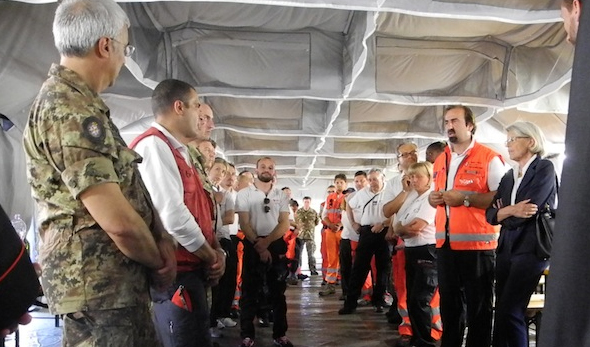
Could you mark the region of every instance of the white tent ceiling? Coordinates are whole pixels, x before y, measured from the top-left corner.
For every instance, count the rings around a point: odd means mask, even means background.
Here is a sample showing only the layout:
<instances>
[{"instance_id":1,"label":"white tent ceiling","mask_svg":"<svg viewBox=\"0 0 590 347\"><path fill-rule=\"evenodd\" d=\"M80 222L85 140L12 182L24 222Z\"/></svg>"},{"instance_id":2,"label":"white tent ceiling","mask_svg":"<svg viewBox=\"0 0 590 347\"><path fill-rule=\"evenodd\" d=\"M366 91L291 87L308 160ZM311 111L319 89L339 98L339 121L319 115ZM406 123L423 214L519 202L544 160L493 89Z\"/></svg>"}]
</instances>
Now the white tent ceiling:
<instances>
[{"instance_id":1,"label":"white tent ceiling","mask_svg":"<svg viewBox=\"0 0 590 347\"><path fill-rule=\"evenodd\" d=\"M252 168L257 157L267 155L277 158L279 179L287 179L295 186L308 186L340 172L351 174L356 170L374 167L396 167L395 150L400 141L413 139L423 150L432 141L445 138L442 127L442 105L460 103L473 105L479 121L477 140L501 149L505 138L502 128L519 119L531 120L540 125L557 150L563 148L573 49L566 41L559 13L560 0L367 0L297 1L251 0L247 1L200 1L120 2L132 21L131 41L137 48L115 85L104 93L112 116L128 141L143 131L152 121L149 99L153 87L164 78L179 78L194 85L204 101L212 105L217 127L213 135L222 154L240 168ZM0 172L0 202L5 204L14 186L5 182L21 182L22 154L15 150L31 104L52 62L59 61L51 33L51 24L56 4L50 1L2 1L0 7L0 111L15 124L15 128L0 134L1 167Z\"/></svg>"}]
</instances>

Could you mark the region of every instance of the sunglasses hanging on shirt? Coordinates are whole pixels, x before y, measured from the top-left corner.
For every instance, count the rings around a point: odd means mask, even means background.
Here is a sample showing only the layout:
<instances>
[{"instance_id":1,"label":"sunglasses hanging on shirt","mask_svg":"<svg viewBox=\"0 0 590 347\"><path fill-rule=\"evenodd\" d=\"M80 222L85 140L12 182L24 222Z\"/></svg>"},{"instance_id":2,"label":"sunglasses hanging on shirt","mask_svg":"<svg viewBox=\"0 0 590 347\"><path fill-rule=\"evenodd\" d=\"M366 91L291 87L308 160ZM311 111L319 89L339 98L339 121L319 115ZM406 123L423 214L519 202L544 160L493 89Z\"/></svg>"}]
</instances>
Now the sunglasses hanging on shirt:
<instances>
[{"instance_id":1,"label":"sunglasses hanging on shirt","mask_svg":"<svg viewBox=\"0 0 590 347\"><path fill-rule=\"evenodd\" d=\"M265 213L269 213L271 209L269 205L270 201L271 200L267 197L265 197L264 202L265 206L264 204L264 211Z\"/></svg>"}]
</instances>

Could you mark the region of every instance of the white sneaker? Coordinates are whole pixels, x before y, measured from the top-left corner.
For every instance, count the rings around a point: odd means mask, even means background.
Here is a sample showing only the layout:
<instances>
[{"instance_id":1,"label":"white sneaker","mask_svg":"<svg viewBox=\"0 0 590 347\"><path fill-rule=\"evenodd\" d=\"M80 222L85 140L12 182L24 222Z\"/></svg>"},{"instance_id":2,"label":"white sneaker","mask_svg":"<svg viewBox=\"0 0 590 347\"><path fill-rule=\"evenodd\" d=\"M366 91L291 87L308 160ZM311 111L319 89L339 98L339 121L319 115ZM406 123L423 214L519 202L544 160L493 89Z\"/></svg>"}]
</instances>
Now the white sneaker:
<instances>
[{"instance_id":1,"label":"white sneaker","mask_svg":"<svg viewBox=\"0 0 590 347\"><path fill-rule=\"evenodd\" d=\"M235 327L237 324L237 322L233 320L233 319L229 317L225 317L217 320L218 321L218 325L221 324L225 327Z\"/></svg>"}]
</instances>

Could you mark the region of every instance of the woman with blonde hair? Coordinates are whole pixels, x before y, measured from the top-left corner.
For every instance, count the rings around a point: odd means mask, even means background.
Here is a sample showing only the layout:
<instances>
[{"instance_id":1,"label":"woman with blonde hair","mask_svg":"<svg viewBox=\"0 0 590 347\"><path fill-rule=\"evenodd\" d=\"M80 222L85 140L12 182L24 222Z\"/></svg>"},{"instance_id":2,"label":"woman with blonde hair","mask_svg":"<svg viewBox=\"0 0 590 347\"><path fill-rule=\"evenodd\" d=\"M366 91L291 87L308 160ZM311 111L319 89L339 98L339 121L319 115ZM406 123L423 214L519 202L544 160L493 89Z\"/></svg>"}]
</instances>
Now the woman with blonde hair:
<instances>
[{"instance_id":1,"label":"woman with blonde hair","mask_svg":"<svg viewBox=\"0 0 590 347\"><path fill-rule=\"evenodd\" d=\"M536 216L547 205L554 207L557 190L556 176L553 164L549 160L541 158L544 154L544 137L541 131L535 124L528 122L516 122L507 128L507 146L510 159L516 162L516 166L507 172L501 181L491 206L486 211L487 221L493 225L501 224L500 236L498 242L495 273L496 277L496 306L494 324L493 347L525 347L528 343L528 331L525 319L525 313L529 300L537 285L543 271L548 265L548 260L536 255Z\"/></svg>"},{"instance_id":2,"label":"woman with blonde hair","mask_svg":"<svg viewBox=\"0 0 590 347\"><path fill-rule=\"evenodd\" d=\"M412 190L408 195L395 217L393 224L395 233L403 239L405 244L407 301L408 311L412 329L411 345L420 347L429 346L435 347L435 340L432 336L432 329L440 330L440 319L434 319L438 323L433 324L433 315L431 303L438 286L438 282L435 243L435 222L436 209L429 204L428 197L432 189L433 165L429 162L419 162L411 165L407 172Z\"/></svg>"}]
</instances>

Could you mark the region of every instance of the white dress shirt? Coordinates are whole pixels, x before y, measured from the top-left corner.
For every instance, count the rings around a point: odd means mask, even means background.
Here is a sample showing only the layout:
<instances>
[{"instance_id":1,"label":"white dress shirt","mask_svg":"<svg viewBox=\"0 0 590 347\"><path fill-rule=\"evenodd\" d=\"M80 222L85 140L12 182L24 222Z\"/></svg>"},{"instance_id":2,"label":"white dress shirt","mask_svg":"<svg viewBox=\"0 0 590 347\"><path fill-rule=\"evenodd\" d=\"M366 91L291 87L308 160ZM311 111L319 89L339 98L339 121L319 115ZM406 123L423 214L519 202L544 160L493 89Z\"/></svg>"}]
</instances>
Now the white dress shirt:
<instances>
[{"instance_id":1,"label":"white dress shirt","mask_svg":"<svg viewBox=\"0 0 590 347\"><path fill-rule=\"evenodd\" d=\"M196 252L206 241L201 229L194 217L184 203L184 189L180 173L172 152L167 144L157 136L150 136L139 141L134 150L143 157L142 163L138 165L142 178L152 198L155 207L162 221L164 228L173 236L176 241L190 252ZM182 155L188 164L192 165L189 158L188 149L159 124L153 122L152 126L162 132L170 142Z\"/></svg>"}]
</instances>

